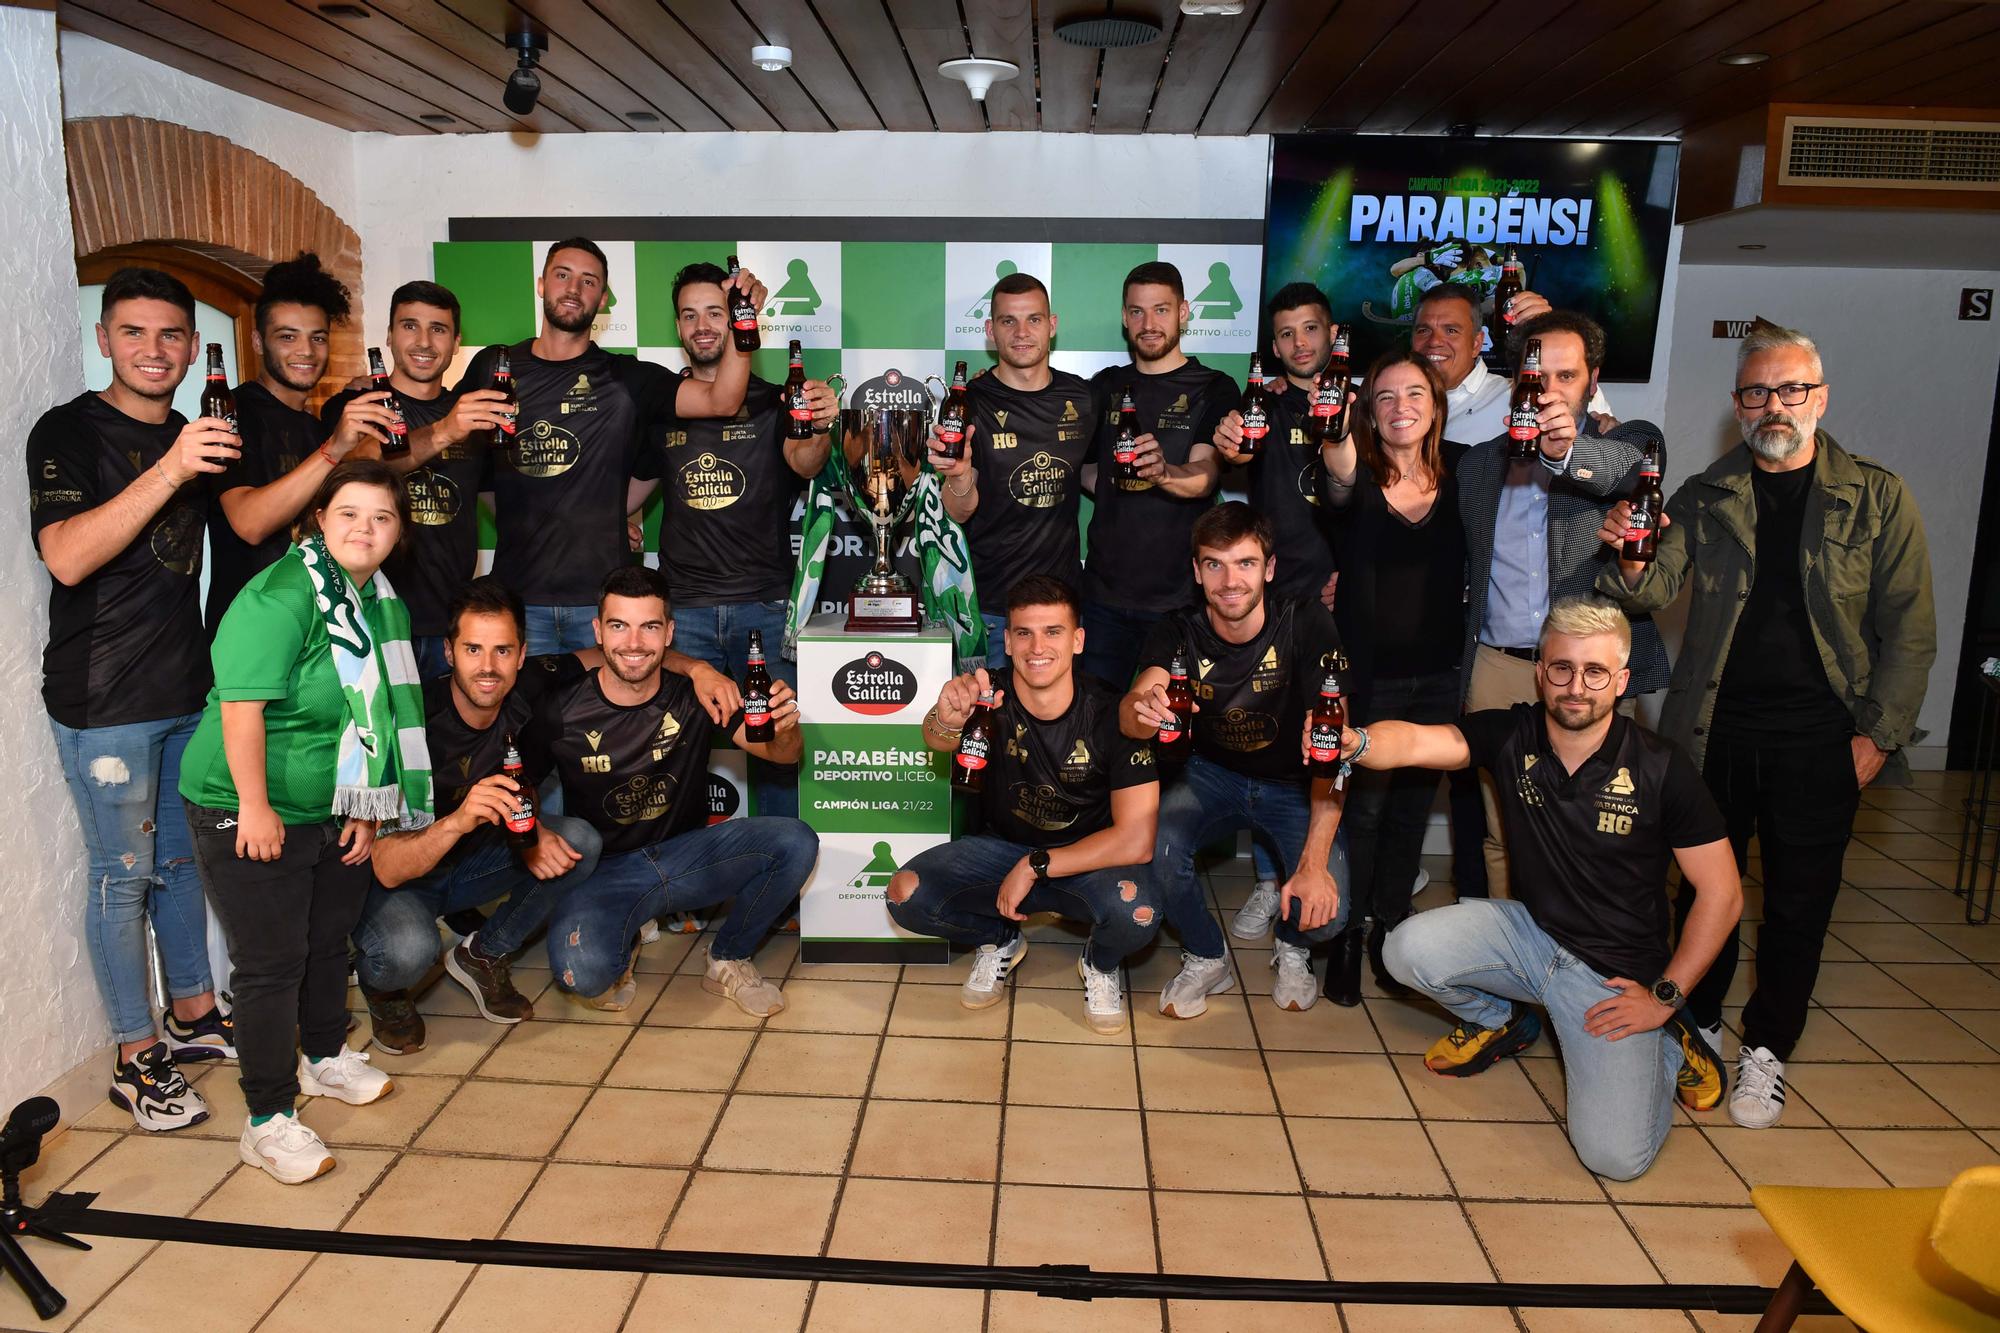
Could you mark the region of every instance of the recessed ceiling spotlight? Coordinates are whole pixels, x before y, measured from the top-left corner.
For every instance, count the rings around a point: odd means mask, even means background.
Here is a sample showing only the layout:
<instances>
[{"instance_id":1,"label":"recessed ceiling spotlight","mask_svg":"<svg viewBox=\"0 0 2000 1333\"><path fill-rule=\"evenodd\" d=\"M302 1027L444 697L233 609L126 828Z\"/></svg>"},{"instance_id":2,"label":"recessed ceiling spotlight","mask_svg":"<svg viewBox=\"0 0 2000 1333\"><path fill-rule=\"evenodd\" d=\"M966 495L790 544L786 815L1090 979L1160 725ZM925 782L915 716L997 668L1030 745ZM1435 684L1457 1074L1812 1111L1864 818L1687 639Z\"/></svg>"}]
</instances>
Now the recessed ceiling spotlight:
<instances>
[{"instance_id":1,"label":"recessed ceiling spotlight","mask_svg":"<svg viewBox=\"0 0 2000 1333\"><path fill-rule=\"evenodd\" d=\"M788 69L792 63L792 52L790 48L779 45L760 45L752 47L751 60L758 68L766 72L778 72Z\"/></svg>"},{"instance_id":2,"label":"recessed ceiling spotlight","mask_svg":"<svg viewBox=\"0 0 2000 1333\"><path fill-rule=\"evenodd\" d=\"M1767 62L1770 58L1769 53L1757 52L1740 52L1719 56L1718 63L1727 66L1753 66Z\"/></svg>"},{"instance_id":3,"label":"recessed ceiling spotlight","mask_svg":"<svg viewBox=\"0 0 2000 1333\"><path fill-rule=\"evenodd\" d=\"M327 18L348 19L364 19L372 17L372 13L361 5L349 3L322 3L315 6L319 13Z\"/></svg>"},{"instance_id":4,"label":"recessed ceiling spotlight","mask_svg":"<svg viewBox=\"0 0 2000 1333\"><path fill-rule=\"evenodd\" d=\"M456 119L453 115L438 112L421 113L419 119L427 123L435 125L443 125L455 123Z\"/></svg>"},{"instance_id":5,"label":"recessed ceiling spotlight","mask_svg":"<svg viewBox=\"0 0 2000 1333\"><path fill-rule=\"evenodd\" d=\"M635 123L648 124L659 123L660 119L659 115L651 111L645 110L635 110L625 113L625 118Z\"/></svg>"},{"instance_id":6,"label":"recessed ceiling spotlight","mask_svg":"<svg viewBox=\"0 0 2000 1333\"><path fill-rule=\"evenodd\" d=\"M1738 250L1749 251L1762 251L1768 248L1766 245L1761 243L1742 243L1737 246Z\"/></svg>"}]
</instances>

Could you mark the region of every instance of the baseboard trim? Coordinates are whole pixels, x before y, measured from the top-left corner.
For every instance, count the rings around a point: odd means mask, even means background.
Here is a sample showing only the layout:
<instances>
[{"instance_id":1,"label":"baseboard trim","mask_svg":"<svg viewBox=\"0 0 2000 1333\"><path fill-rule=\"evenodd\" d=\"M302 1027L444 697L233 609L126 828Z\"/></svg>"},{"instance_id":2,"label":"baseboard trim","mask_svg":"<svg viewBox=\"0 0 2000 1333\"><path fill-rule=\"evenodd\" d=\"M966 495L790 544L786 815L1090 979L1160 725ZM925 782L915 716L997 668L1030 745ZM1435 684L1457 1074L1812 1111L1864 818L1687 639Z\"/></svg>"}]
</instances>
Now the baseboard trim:
<instances>
[{"instance_id":1,"label":"baseboard trim","mask_svg":"<svg viewBox=\"0 0 2000 1333\"><path fill-rule=\"evenodd\" d=\"M106 1102L109 1085L109 1075L117 1045L113 1043L94 1051L70 1070L43 1089L41 1094L55 1099L61 1108L61 1118L56 1132L67 1128L75 1121Z\"/></svg>"}]
</instances>

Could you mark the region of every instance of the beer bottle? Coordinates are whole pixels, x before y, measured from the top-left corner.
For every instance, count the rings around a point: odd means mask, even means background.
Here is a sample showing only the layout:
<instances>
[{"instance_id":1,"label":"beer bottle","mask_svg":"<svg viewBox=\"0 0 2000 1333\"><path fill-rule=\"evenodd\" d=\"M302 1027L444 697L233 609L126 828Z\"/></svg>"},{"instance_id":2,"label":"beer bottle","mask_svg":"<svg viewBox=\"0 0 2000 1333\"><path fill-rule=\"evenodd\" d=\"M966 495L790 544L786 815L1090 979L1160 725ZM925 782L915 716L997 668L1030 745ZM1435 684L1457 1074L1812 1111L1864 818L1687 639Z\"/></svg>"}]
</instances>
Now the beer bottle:
<instances>
[{"instance_id":1,"label":"beer bottle","mask_svg":"<svg viewBox=\"0 0 2000 1333\"><path fill-rule=\"evenodd\" d=\"M1330 665L1325 669L1320 698L1311 712L1309 742L1310 753L1309 772L1313 778L1334 778L1339 787L1339 771L1342 754L1342 734L1346 724L1346 712L1337 666Z\"/></svg>"},{"instance_id":2,"label":"beer bottle","mask_svg":"<svg viewBox=\"0 0 2000 1333\"><path fill-rule=\"evenodd\" d=\"M1350 432L1347 396L1351 375L1351 346L1349 331L1344 325L1336 331L1327 365L1315 381L1308 427L1309 437L1314 444L1344 440Z\"/></svg>"},{"instance_id":3,"label":"beer bottle","mask_svg":"<svg viewBox=\"0 0 2000 1333\"><path fill-rule=\"evenodd\" d=\"M1650 563L1655 559L1660 518L1665 502L1661 479L1662 469L1659 443L1650 441L1644 450L1639 467L1639 478L1630 498L1631 508L1621 552L1621 560L1638 563Z\"/></svg>"},{"instance_id":4,"label":"beer bottle","mask_svg":"<svg viewBox=\"0 0 2000 1333\"><path fill-rule=\"evenodd\" d=\"M731 286L728 296L729 314L736 350L746 353L756 351L761 345L757 310L747 291ZM737 255L730 255L727 260L728 276L733 280L740 276L740 267Z\"/></svg>"},{"instance_id":5,"label":"beer bottle","mask_svg":"<svg viewBox=\"0 0 2000 1333\"><path fill-rule=\"evenodd\" d=\"M967 398L967 363L962 360L956 362L950 386L938 419L937 430L941 454L954 460L964 457L969 409Z\"/></svg>"},{"instance_id":6,"label":"beer bottle","mask_svg":"<svg viewBox=\"0 0 2000 1333\"><path fill-rule=\"evenodd\" d=\"M224 421L232 432L238 432L239 428L233 394L227 384L223 361L222 344L209 342L206 349L207 357L206 380L199 407L199 415Z\"/></svg>"},{"instance_id":7,"label":"beer bottle","mask_svg":"<svg viewBox=\"0 0 2000 1333\"><path fill-rule=\"evenodd\" d=\"M1155 748L1156 756L1161 763L1177 765L1183 762L1191 748L1193 717L1193 698L1187 675L1184 652L1178 648L1171 659L1170 678L1166 691L1167 702L1173 717L1157 732Z\"/></svg>"},{"instance_id":8,"label":"beer bottle","mask_svg":"<svg viewBox=\"0 0 2000 1333\"><path fill-rule=\"evenodd\" d=\"M979 794L983 789L984 770L988 765L993 739L993 696L990 688L983 691L965 721L953 763L952 784L956 789L971 794Z\"/></svg>"},{"instance_id":9,"label":"beer bottle","mask_svg":"<svg viewBox=\"0 0 2000 1333\"><path fill-rule=\"evenodd\" d=\"M408 424L399 398L391 386L380 347L369 347L368 352L370 374L373 392L384 392L389 395L386 405L393 418L390 428L390 437L381 447L382 458L406 456L409 451Z\"/></svg>"},{"instance_id":10,"label":"beer bottle","mask_svg":"<svg viewBox=\"0 0 2000 1333\"><path fill-rule=\"evenodd\" d=\"M507 733L501 771L502 775L511 779L518 785L514 808L507 816L504 825L506 840L517 856L524 860L536 845L538 824L534 789L525 777L524 766L513 735Z\"/></svg>"},{"instance_id":11,"label":"beer bottle","mask_svg":"<svg viewBox=\"0 0 2000 1333\"><path fill-rule=\"evenodd\" d=\"M1538 451L1537 443L1541 434L1539 419L1540 406L1538 399L1543 390L1540 366L1541 343L1539 338L1528 338L1525 343L1521 362L1510 402L1508 426L1511 442L1508 452L1509 459L1533 459Z\"/></svg>"},{"instance_id":12,"label":"beer bottle","mask_svg":"<svg viewBox=\"0 0 2000 1333\"><path fill-rule=\"evenodd\" d=\"M1495 356L1504 360L1507 328L1513 323L1511 309L1515 298L1524 290L1523 268L1516 247L1509 245L1502 264L1500 277L1494 290L1492 323L1489 329Z\"/></svg>"},{"instance_id":13,"label":"beer bottle","mask_svg":"<svg viewBox=\"0 0 2000 1333\"><path fill-rule=\"evenodd\" d=\"M518 427L518 400L508 352L503 348L498 353L493 367L491 388L505 394L505 400L501 407L502 424L494 430L491 443L496 448L509 448Z\"/></svg>"},{"instance_id":14,"label":"beer bottle","mask_svg":"<svg viewBox=\"0 0 2000 1333\"><path fill-rule=\"evenodd\" d=\"M795 440L811 440L816 433L812 418L812 412L806 393L800 340L790 341L789 354L789 371L785 386L785 396L789 415L788 438Z\"/></svg>"},{"instance_id":15,"label":"beer bottle","mask_svg":"<svg viewBox=\"0 0 2000 1333\"><path fill-rule=\"evenodd\" d=\"M1135 463L1137 449L1136 440L1140 433L1138 413L1129 384L1122 392L1118 426L1112 449L1113 459L1118 468L1117 478L1120 483L1140 481Z\"/></svg>"},{"instance_id":16,"label":"beer bottle","mask_svg":"<svg viewBox=\"0 0 2000 1333\"><path fill-rule=\"evenodd\" d=\"M761 631L752 629L748 633L748 654L742 696L745 741L762 743L770 741L774 734L774 723L771 713L772 680L766 666Z\"/></svg>"},{"instance_id":17,"label":"beer bottle","mask_svg":"<svg viewBox=\"0 0 2000 1333\"><path fill-rule=\"evenodd\" d=\"M1253 354L1250 362L1247 385L1241 398L1238 410L1242 419L1242 440L1239 451L1247 458L1254 458L1260 452L1269 433L1271 421L1270 396L1264 387L1265 380L1260 355Z\"/></svg>"}]
</instances>

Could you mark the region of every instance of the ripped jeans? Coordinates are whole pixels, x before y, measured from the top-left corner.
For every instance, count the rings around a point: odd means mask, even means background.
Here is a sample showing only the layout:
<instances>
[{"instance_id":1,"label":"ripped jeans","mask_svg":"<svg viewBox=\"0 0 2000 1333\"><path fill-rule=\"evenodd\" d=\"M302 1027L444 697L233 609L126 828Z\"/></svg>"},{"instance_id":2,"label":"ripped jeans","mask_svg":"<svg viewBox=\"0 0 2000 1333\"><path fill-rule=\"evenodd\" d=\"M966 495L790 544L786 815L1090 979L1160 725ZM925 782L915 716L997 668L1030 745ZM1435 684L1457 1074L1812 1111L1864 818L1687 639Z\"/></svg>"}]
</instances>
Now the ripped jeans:
<instances>
[{"instance_id":1,"label":"ripped jeans","mask_svg":"<svg viewBox=\"0 0 2000 1333\"><path fill-rule=\"evenodd\" d=\"M912 858L903 869L917 876L917 886L907 901L887 903L891 917L904 929L974 947L985 944L1006 947L1020 932L1020 924L999 915L997 895L1000 884L1031 849L996 836L964 837L927 849ZM1146 866L1109 867L1046 880L1032 887L1017 909L1025 915L1048 911L1092 925L1084 953L1094 970L1114 973L1124 958L1146 946L1157 932L1162 912Z\"/></svg>"},{"instance_id":2,"label":"ripped jeans","mask_svg":"<svg viewBox=\"0 0 2000 1333\"><path fill-rule=\"evenodd\" d=\"M186 999L212 989L206 939L206 908L179 789L181 757L200 717L199 713L155 721L77 730L50 719L59 757L77 811L87 851L89 888L84 930L100 993L118 1042L136 1042L156 1035L148 977L146 922L150 917L171 999Z\"/></svg>"}]
</instances>

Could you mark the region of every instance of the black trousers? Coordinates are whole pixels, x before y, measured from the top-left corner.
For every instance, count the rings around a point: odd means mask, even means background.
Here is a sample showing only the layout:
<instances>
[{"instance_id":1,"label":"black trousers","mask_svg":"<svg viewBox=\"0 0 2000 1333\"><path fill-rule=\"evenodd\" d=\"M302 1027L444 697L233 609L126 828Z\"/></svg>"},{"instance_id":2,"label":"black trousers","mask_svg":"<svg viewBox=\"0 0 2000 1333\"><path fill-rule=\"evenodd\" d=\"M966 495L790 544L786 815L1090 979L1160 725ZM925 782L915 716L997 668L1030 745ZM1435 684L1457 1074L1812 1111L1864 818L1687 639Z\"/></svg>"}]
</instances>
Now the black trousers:
<instances>
[{"instance_id":1,"label":"black trousers","mask_svg":"<svg viewBox=\"0 0 2000 1333\"><path fill-rule=\"evenodd\" d=\"M1747 844L1754 831L1760 845L1763 912L1756 948L1757 984L1743 1012L1743 1046L1765 1048L1787 1061L1803 1031L1859 801L1849 736L1784 747L1716 734L1707 749L1703 775L1725 818L1740 872L1747 866ZM1739 956L1738 937L1733 931L1710 969L1690 995L1689 1010L1698 1023L1711 1027L1721 1020L1723 998L1733 980ZM1684 884L1677 905L1677 923L1684 925L1695 895Z\"/></svg>"},{"instance_id":2,"label":"black trousers","mask_svg":"<svg viewBox=\"0 0 2000 1333\"><path fill-rule=\"evenodd\" d=\"M1433 769L1409 768L1385 771L1357 769L1352 774L1342 822L1348 834L1351 886L1350 926L1372 918L1391 928L1410 914L1411 887L1420 865L1423 841L1441 775ZM1428 725L1449 724L1458 715L1459 673L1455 670L1424 676L1374 680L1366 722L1390 719Z\"/></svg>"},{"instance_id":3,"label":"black trousers","mask_svg":"<svg viewBox=\"0 0 2000 1333\"><path fill-rule=\"evenodd\" d=\"M250 1115L269 1115L293 1110L298 1094L296 1048L315 1060L338 1054L345 1043L347 1028L348 937L357 923L373 877L370 865L344 866L338 841L343 821L331 819L313 824L287 826L279 860L264 863L236 856L236 813L187 804L197 864L209 903L224 930L233 968L234 1020L241 1086Z\"/></svg>"}]
</instances>

